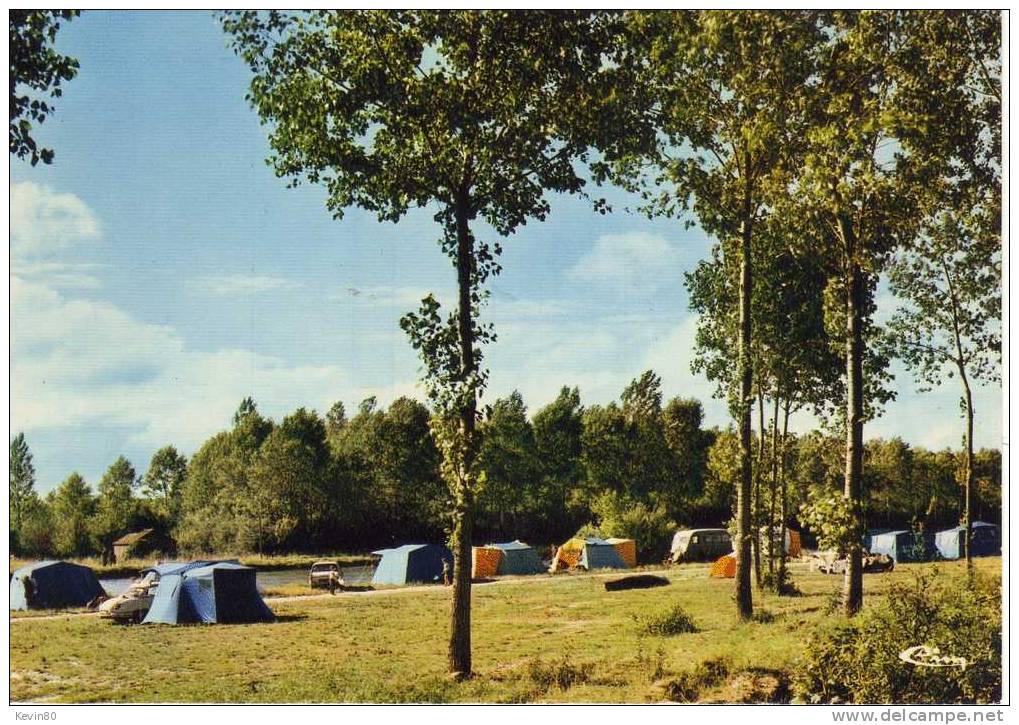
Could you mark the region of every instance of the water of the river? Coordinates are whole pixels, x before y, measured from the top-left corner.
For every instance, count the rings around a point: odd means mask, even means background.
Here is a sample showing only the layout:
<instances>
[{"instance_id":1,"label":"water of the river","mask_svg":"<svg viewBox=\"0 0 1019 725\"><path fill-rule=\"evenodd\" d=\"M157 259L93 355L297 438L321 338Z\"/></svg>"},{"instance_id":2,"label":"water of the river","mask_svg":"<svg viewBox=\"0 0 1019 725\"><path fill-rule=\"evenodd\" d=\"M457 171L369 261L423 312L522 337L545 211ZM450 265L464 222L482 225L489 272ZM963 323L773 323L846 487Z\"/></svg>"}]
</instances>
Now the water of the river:
<instances>
[{"instance_id":1,"label":"water of the river","mask_svg":"<svg viewBox=\"0 0 1019 725\"><path fill-rule=\"evenodd\" d=\"M265 571L257 571L256 580L259 590L263 592L268 588L297 584L306 584L308 580L308 568L294 568L288 569ZM374 568L370 565L343 567L343 576L346 584L361 584L370 582ZM100 582L109 596L116 596L126 590L133 580L132 578L101 578Z\"/></svg>"}]
</instances>

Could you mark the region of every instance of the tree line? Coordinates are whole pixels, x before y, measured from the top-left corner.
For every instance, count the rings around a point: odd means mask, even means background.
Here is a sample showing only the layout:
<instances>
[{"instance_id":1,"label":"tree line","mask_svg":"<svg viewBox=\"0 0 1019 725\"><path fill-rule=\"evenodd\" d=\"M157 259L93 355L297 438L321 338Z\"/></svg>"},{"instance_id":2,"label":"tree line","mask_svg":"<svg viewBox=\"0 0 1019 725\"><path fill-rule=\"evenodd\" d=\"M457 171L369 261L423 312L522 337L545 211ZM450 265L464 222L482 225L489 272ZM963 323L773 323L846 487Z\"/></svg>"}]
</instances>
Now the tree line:
<instances>
[{"instance_id":1,"label":"tree line","mask_svg":"<svg viewBox=\"0 0 1019 725\"><path fill-rule=\"evenodd\" d=\"M11 440L10 539L12 552L33 557L101 555L120 535L150 526L170 535L182 550L194 554L360 551L412 542L445 542L450 530L449 504L429 407L405 396L382 408L370 397L350 417L338 402L323 416L301 407L277 422L262 415L250 398L241 403L229 427L206 440L188 460L172 445L159 449L141 475L124 456L113 462L94 489L75 471L45 496L37 494L31 453L23 433ZM554 400L530 415L519 392L493 402L482 421L481 473L474 544L518 538L540 546L558 543L577 533L635 538L641 561L654 563L666 555L670 537L677 527L726 527L733 517L739 470L739 444L734 431L704 427L701 402L680 396L663 402L659 377L649 370L626 387L617 402L583 406L578 388L564 387ZM936 530L956 525L963 510L963 452L956 450L931 451L894 439L867 441L864 470L868 526ZM786 440L785 480L766 478L755 496L756 523L764 527L780 486L786 485L789 511L785 523L800 528L796 514L803 505L840 489L840 439L815 431ZM974 510L978 519L1001 522L1000 451L977 452ZM771 439L767 430L755 439L764 469L773 470Z\"/></svg>"},{"instance_id":2,"label":"tree line","mask_svg":"<svg viewBox=\"0 0 1019 725\"><path fill-rule=\"evenodd\" d=\"M861 551L868 499L863 428L893 396L887 366L893 355L907 362L923 385L957 376L965 415L962 520L971 534L978 459L973 447L973 385L1000 379L1001 147L1001 15L984 11L506 11L460 12L367 10L334 12L232 11L219 16L233 48L252 73L248 99L268 130L273 170L291 183L318 183L328 191L327 208L338 218L353 205L396 223L414 206L433 209L441 251L455 267L458 293L449 310L431 294L400 322L422 359L454 556L449 668L460 676L470 676L470 545L481 525L487 478L482 400L488 378L483 356L496 331L482 320L489 279L500 272L501 245L522 225L550 214L549 193L579 194L603 214L613 210L591 187L612 183L639 195L641 213L695 223L717 240L711 256L687 281L699 317L698 362L729 402L738 449L735 485L736 605L740 618L752 617L751 567L760 569L759 520L785 520L791 511L789 414L810 408L843 437L841 489L815 502L819 527L849 555L843 598L847 615L857 613L863 602ZM667 436L622 402L591 415L583 429L612 435L625 420L641 443L582 460L585 476L608 490L626 475L625 494L648 495L640 488L660 475L653 451ZM301 442L253 421L215 444L231 457L237 479L270 480L279 472L260 446L301 449ZM270 521L255 503L237 515L258 543L299 531L293 511L279 507ZM875 320L880 281L887 280L903 304L884 329ZM284 487L307 504L319 499L292 475ZM639 504L669 510L672 489ZM308 471L330 463L308 449L303 464ZM490 239L475 236L482 221L492 230ZM778 488L764 506L764 493L772 480Z\"/></svg>"}]
</instances>

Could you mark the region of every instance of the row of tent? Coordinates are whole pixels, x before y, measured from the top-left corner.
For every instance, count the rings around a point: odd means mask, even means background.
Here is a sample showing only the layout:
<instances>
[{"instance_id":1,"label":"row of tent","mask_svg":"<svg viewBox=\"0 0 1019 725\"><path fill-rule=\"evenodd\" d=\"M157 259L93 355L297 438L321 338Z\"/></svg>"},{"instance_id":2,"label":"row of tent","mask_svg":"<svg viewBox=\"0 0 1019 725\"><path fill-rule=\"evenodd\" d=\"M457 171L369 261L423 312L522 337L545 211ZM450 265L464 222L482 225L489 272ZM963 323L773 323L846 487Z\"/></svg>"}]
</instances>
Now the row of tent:
<instances>
[{"instance_id":1,"label":"row of tent","mask_svg":"<svg viewBox=\"0 0 1019 725\"><path fill-rule=\"evenodd\" d=\"M257 590L256 570L233 561L195 561L161 564L141 572L159 579L154 600L144 621L170 623L211 622L231 623L273 621L273 615ZM61 561L43 561L20 568L12 574L10 584L10 610L80 608L107 596L91 568ZM433 544L412 544L372 552L380 558L372 579L374 585L395 585L440 582L452 574L453 556L447 547ZM864 544L871 553L889 555L896 563L934 559L958 559L965 556L966 528L962 526L927 535L907 531L871 531ZM636 567L636 546L633 539L576 537L557 547L549 571L553 573L566 569L627 569ZM521 541L485 545L472 548L472 577L539 574L547 569L536 550ZM715 545L731 550L731 542L723 529L680 531L673 540L673 554L691 555L698 545L706 555ZM1001 530L994 523L974 522L972 550L973 556L992 556L1001 554ZM799 549L799 533L786 531L786 548L791 554ZM732 562L717 562L722 576L727 574Z\"/></svg>"},{"instance_id":2,"label":"row of tent","mask_svg":"<svg viewBox=\"0 0 1019 725\"><path fill-rule=\"evenodd\" d=\"M157 565L141 571L142 576L158 580L153 600L143 622L176 624L191 623L249 623L274 621L275 617L257 590L255 569L230 561L195 561L186 563L174 562ZM10 610L77 608L87 606L108 596L91 568L63 561L45 561L19 568L12 574L10 582Z\"/></svg>"},{"instance_id":3,"label":"row of tent","mask_svg":"<svg viewBox=\"0 0 1019 725\"><path fill-rule=\"evenodd\" d=\"M472 548L472 578L479 579L502 575L530 575L576 568L593 569L625 569L636 567L636 542L631 539L572 538L557 549L549 569L536 549L519 540L502 543L492 543ZM437 583L452 574L452 554L445 546L430 544L410 544L371 552L380 558L372 578L372 585L400 585L414 583Z\"/></svg>"},{"instance_id":4,"label":"row of tent","mask_svg":"<svg viewBox=\"0 0 1019 725\"><path fill-rule=\"evenodd\" d=\"M870 532L865 539L864 548L875 554L885 554L892 558L896 563L926 561L937 558L949 560L964 558L966 554L966 527L959 526L932 534L925 534L904 530L883 531L879 530ZM972 557L1001 555L1001 534L1000 527L994 524L979 521L973 523Z\"/></svg>"}]
</instances>

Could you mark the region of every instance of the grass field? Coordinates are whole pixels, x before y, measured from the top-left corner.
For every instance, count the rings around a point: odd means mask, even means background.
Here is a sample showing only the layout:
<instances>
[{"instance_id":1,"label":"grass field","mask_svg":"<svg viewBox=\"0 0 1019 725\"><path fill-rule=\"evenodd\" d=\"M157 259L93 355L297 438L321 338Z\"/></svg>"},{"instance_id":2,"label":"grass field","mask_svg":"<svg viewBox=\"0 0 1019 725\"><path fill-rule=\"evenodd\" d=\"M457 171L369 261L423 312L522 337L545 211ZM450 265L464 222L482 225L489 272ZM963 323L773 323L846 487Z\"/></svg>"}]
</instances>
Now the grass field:
<instances>
[{"instance_id":1,"label":"grass field","mask_svg":"<svg viewBox=\"0 0 1019 725\"><path fill-rule=\"evenodd\" d=\"M663 699L656 678L688 672L709 659L728 657L732 673L748 667L793 672L809 632L830 620L826 611L842 579L796 569L793 580L804 596L782 598L754 592L759 621L737 624L733 618L732 580L708 579L704 565L688 565L663 572L672 584L657 588L606 593L602 577L532 577L474 587L474 679L459 684L444 677L450 589L442 587L269 601L280 621L262 625L120 626L88 615L10 621L11 701L109 702L645 702ZM661 611L678 602L692 617L698 631L669 637L640 635L633 616ZM902 565L892 573L865 576L866 598L873 604L893 581L909 580L920 565ZM698 699L731 701L749 696L733 678L703 687ZM1000 578L1001 558L977 560L980 571ZM960 562L938 564L949 577L962 577Z\"/></svg>"}]
</instances>

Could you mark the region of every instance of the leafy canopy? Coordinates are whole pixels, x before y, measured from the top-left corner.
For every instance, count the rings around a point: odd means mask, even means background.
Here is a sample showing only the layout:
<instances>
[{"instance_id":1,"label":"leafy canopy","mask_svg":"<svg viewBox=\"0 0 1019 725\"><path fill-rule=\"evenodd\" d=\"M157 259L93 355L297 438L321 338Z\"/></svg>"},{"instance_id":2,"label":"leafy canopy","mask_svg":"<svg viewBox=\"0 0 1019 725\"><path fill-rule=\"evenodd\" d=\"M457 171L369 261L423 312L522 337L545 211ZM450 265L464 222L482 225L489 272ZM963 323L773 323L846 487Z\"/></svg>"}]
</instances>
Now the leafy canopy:
<instances>
[{"instance_id":1,"label":"leafy canopy","mask_svg":"<svg viewBox=\"0 0 1019 725\"><path fill-rule=\"evenodd\" d=\"M62 21L69 21L81 13L77 10L20 10L10 9L9 14L10 43L9 48L10 70L10 119L9 126L10 152L19 158L29 158L34 167L41 159L46 165L52 162L55 153L50 149L40 148L33 137L33 124L42 124L54 110L48 98L59 98L62 94L61 83L75 78L80 64L75 58L58 53L53 46Z\"/></svg>"}]
</instances>

